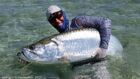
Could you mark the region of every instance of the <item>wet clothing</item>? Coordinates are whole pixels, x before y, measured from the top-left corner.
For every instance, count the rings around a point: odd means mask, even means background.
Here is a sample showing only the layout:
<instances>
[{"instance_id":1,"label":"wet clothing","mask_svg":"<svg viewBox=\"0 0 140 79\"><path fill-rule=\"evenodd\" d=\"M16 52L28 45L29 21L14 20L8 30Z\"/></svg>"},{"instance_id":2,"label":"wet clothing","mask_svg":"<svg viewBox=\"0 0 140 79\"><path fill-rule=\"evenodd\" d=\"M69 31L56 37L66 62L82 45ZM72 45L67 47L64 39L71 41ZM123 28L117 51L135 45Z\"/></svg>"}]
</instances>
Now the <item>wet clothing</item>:
<instances>
[{"instance_id":1,"label":"wet clothing","mask_svg":"<svg viewBox=\"0 0 140 79\"><path fill-rule=\"evenodd\" d=\"M111 31L111 20L107 18L100 17L88 16L78 16L72 19L70 26L67 21L69 20L65 17L67 16L64 16L65 20L64 19L65 29L62 29L62 30L58 28L57 29L60 33L70 31L68 30L73 30L81 28L93 28L99 31L101 39L100 44L100 48L102 48L107 49L108 48L108 44L110 39ZM65 23L66 20L67 23Z\"/></svg>"}]
</instances>

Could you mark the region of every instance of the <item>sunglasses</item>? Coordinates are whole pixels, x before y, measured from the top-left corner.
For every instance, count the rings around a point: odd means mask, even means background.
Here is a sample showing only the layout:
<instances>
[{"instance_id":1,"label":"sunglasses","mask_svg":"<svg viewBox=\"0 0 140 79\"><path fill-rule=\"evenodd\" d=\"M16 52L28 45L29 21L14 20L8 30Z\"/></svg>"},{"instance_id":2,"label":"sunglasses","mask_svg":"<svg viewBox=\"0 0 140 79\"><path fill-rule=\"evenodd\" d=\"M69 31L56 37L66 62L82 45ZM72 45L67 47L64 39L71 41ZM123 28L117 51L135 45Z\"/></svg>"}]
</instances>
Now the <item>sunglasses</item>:
<instances>
[{"instance_id":1,"label":"sunglasses","mask_svg":"<svg viewBox=\"0 0 140 79\"><path fill-rule=\"evenodd\" d=\"M51 22L54 22L57 17L58 19L62 17L63 15L63 11L61 9L61 11L53 13L54 14L51 14L48 20Z\"/></svg>"}]
</instances>

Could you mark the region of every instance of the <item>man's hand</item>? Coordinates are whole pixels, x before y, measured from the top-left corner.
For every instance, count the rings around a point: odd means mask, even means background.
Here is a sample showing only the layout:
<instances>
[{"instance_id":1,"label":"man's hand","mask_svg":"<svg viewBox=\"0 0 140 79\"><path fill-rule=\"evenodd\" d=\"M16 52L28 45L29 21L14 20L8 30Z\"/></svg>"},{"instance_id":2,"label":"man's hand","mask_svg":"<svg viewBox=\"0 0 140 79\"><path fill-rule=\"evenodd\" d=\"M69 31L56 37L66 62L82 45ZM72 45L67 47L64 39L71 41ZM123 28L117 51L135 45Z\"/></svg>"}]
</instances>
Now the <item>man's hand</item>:
<instances>
[{"instance_id":1,"label":"man's hand","mask_svg":"<svg viewBox=\"0 0 140 79\"><path fill-rule=\"evenodd\" d=\"M101 48L97 48L96 51L96 58L100 58L98 59L102 58L105 58L106 56L106 50L108 49Z\"/></svg>"},{"instance_id":2,"label":"man's hand","mask_svg":"<svg viewBox=\"0 0 140 79\"><path fill-rule=\"evenodd\" d=\"M106 50L108 49L101 48L97 48L95 52L97 54L93 57L93 61L91 62L90 63L90 64L94 64L94 63L106 60Z\"/></svg>"}]
</instances>

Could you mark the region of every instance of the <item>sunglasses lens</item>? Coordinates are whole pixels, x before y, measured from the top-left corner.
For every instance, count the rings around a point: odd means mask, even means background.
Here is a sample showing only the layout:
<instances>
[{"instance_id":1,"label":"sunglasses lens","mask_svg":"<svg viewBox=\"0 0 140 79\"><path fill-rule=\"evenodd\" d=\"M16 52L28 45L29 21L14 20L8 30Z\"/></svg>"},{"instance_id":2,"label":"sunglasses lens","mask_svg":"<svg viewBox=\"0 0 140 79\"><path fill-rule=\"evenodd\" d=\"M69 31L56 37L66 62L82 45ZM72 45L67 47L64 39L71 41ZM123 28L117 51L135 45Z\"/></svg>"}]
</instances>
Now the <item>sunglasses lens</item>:
<instances>
[{"instance_id":1,"label":"sunglasses lens","mask_svg":"<svg viewBox=\"0 0 140 79\"><path fill-rule=\"evenodd\" d=\"M62 12L58 12L55 16L57 17L55 18L59 18L62 17L63 13Z\"/></svg>"},{"instance_id":2,"label":"sunglasses lens","mask_svg":"<svg viewBox=\"0 0 140 79\"><path fill-rule=\"evenodd\" d=\"M56 18L58 18L58 19L62 17L63 16L63 12L61 11L51 14L48 20L51 22L55 21Z\"/></svg>"}]
</instances>

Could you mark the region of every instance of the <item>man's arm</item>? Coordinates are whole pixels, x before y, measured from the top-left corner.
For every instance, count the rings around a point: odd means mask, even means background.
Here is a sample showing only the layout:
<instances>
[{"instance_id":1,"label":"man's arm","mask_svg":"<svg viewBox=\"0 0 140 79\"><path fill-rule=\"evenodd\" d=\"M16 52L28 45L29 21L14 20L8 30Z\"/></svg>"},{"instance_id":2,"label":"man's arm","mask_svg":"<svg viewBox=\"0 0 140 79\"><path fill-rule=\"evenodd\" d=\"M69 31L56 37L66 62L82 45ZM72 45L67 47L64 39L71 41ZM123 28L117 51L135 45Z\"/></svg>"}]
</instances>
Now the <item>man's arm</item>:
<instances>
[{"instance_id":1,"label":"man's arm","mask_svg":"<svg viewBox=\"0 0 140 79\"><path fill-rule=\"evenodd\" d=\"M73 29L84 28L94 28L98 30L100 34L101 40L100 44L100 48L107 49L108 48L108 44L110 39L111 31L111 20L110 20L107 18L100 17L86 16L80 16L76 17L73 19L70 27Z\"/></svg>"},{"instance_id":2,"label":"man's arm","mask_svg":"<svg viewBox=\"0 0 140 79\"><path fill-rule=\"evenodd\" d=\"M107 19L105 19L104 21L103 19L103 24L101 24L101 26L99 28L100 38L101 36L100 48L102 48L107 49L108 47L109 42L111 33L111 20Z\"/></svg>"}]
</instances>

